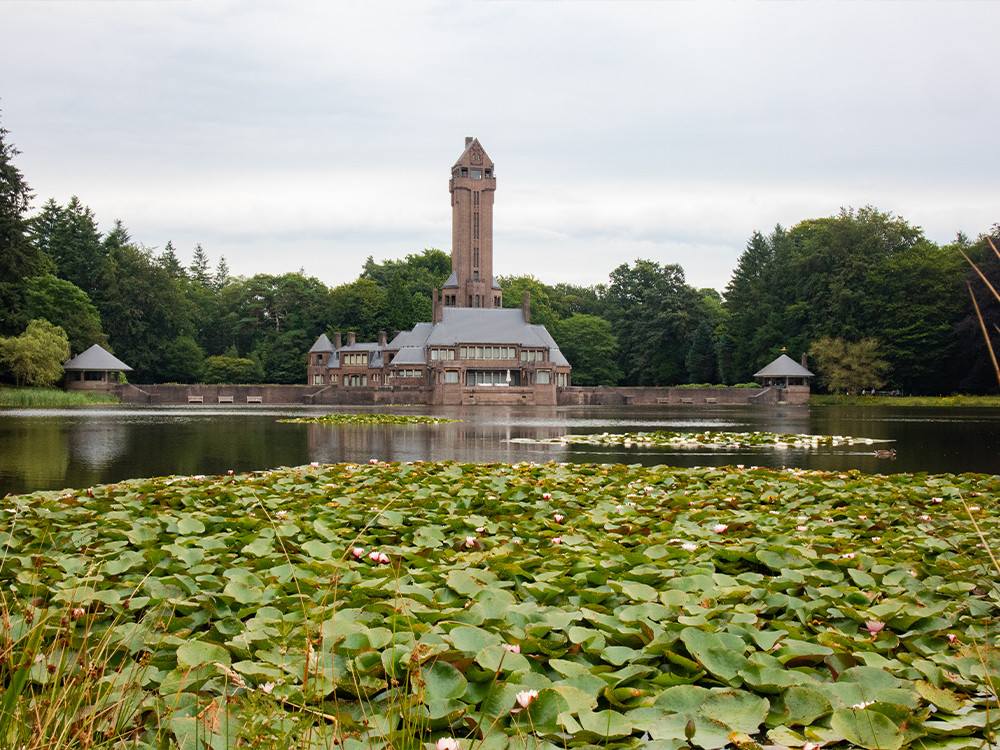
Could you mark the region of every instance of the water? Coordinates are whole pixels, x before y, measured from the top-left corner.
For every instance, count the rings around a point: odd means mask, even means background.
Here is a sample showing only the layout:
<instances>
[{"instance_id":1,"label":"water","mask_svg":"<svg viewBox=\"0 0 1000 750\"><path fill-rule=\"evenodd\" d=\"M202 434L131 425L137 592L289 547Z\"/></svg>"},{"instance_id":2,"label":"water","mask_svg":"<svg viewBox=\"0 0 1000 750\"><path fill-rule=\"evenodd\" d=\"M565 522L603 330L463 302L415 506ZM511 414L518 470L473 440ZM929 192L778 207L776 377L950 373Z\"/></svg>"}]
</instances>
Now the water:
<instances>
[{"instance_id":1,"label":"water","mask_svg":"<svg viewBox=\"0 0 1000 750\"><path fill-rule=\"evenodd\" d=\"M457 460L463 462L576 462L666 464L682 466L736 465L837 470L856 469L871 473L920 472L1000 472L1000 409L862 407L657 409L633 407L384 407L383 412L441 415L464 421L439 425L361 425L333 426L279 423L278 418L337 412L376 411L354 407L149 407L117 406L64 409L0 409L0 495L47 489L78 488L136 477L181 474L221 474L321 462ZM543 445L516 441L579 434L656 430L685 431L765 431L866 437L889 441L882 446L836 446L807 449L673 449ZM875 447L896 448L896 460L876 458Z\"/></svg>"}]
</instances>

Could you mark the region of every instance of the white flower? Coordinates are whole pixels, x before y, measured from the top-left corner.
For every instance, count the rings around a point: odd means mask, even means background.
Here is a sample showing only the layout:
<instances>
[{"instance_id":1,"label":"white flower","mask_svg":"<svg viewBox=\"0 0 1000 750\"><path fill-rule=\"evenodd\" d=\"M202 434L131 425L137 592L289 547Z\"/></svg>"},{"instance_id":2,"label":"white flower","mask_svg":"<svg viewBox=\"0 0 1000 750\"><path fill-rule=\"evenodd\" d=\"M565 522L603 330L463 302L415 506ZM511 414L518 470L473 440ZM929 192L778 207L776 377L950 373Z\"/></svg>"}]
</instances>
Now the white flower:
<instances>
[{"instance_id":1,"label":"white flower","mask_svg":"<svg viewBox=\"0 0 1000 750\"><path fill-rule=\"evenodd\" d=\"M852 705L850 708L855 709L863 709L872 704L876 702L873 700L871 701L864 701L860 703Z\"/></svg>"},{"instance_id":2,"label":"white flower","mask_svg":"<svg viewBox=\"0 0 1000 750\"><path fill-rule=\"evenodd\" d=\"M855 553L851 552L847 552L849 553L845 553L841 556L845 559L852 559L856 557Z\"/></svg>"},{"instance_id":3,"label":"white flower","mask_svg":"<svg viewBox=\"0 0 1000 750\"><path fill-rule=\"evenodd\" d=\"M725 532L728 528L727 524L720 523L713 526L713 532L717 534L721 534Z\"/></svg>"},{"instance_id":4,"label":"white flower","mask_svg":"<svg viewBox=\"0 0 1000 750\"><path fill-rule=\"evenodd\" d=\"M276 684L275 682L266 682L260 686L260 690L267 694L271 694Z\"/></svg>"},{"instance_id":5,"label":"white flower","mask_svg":"<svg viewBox=\"0 0 1000 750\"><path fill-rule=\"evenodd\" d=\"M557 545L561 545L562 541L561 537L554 537L552 540L552 544Z\"/></svg>"},{"instance_id":6,"label":"white flower","mask_svg":"<svg viewBox=\"0 0 1000 750\"><path fill-rule=\"evenodd\" d=\"M360 559L364 556L364 552L363 548L357 547L352 548L352 554L356 559Z\"/></svg>"},{"instance_id":7,"label":"white flower","mask_svg":"<svg viewBox=\"0 0 1000 750\"><path fill-rule=\"evenodd\" d=\"M517 703L523 708L527 708L532 701L538 696L538 690L525 690L517 693L516 698Z\"/></svg>"},{"instance_id":8,"label":"white flower","mask_svg":"<svg viewBox=\"0 0 1000 750\"><path fill-rule=\"evenodd\" d=\"M555 513L553 517L553 518L556 523L560 523L564 520L564 516L563 515L559 513Z\"/></svg>"},{"instance_id":9,"label":"white flower","mask_svg":"<svg viewBox=\"0 0 1000 750\"><path fill-rule=\"evenodd\" d=\"M459 750L460 746L457 739L450 737L442 737L436 742L435 746L436 750Z\"/></svg>"},{"instance_id":10,"label":"white flower","mask_svg":"<svg viewBox=\"0 0 1000 750\"><path fill-rule=\"evenodd\" d=\"M373 458L368 462L372 465L377 465L378 463L378 459Z\"/></svg>"},{"instance_id":11,"label":"white flower","mask_svg":"<svg viewBox=\"0 0 1000 750\"><path fill-rule=\"evenodd\" d=\"M509 652L518 654L522 652L519 644L509 644L505 643L501 646Z\"/></svg>"},{"instance_id":12,"label":"white flower","mask_svg":"<svg viewBox=\"0 0 1000 750\"><path fill-rule=\"evenodd\" d=\"M476 546L477 538L474 536L467 536L465 539L465 545L470 548Z\"/></svg>"},{"instance_id":13,"label":"white flower","mask_svg":"<svg viewBox=\"0 0 1000 750\"><path fill-rule=\"evenodd\" d=\"M695 551L697 548L697 544L689 542L681 544L681 548L687 551Z\"/></svg>"}]
</instances>

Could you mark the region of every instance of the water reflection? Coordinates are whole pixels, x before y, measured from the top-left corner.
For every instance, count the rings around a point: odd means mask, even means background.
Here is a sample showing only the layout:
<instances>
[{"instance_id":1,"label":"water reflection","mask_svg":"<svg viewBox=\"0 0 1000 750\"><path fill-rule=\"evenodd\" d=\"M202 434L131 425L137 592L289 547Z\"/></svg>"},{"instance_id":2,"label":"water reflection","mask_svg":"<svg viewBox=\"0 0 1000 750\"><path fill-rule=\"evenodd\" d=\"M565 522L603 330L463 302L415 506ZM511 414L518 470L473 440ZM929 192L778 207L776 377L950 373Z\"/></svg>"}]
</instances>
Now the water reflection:
<instances>
[{"instance_id":1,"label":"water reflection","mask_svg":"<svg viewBox=\"0 0 1000 750\"><path fill-rule=\"evenodd\" d=\"M32 409L0 411L0 494L84 486L134 477L179 474L219 474L319 462L455 460L463 462L611 462L691 466L733 464L874 472L1000 472L1000 409L925 409L832 407L763 409L741 408L692 409L474 407L385 407L384 411L441 415L463 421L439 425L357 425L333 426L279 423L278 418L331 411L323 407L256 408L180 407L93 407L77 409ZM564 435L657 430L685 431L728 430L850 435L886 440L898 451L896 462L875 458L873 446L831 446L809 449L656 448L547 445L515 442L521 439L546 439Z\"/></svg>"}]
</instances>

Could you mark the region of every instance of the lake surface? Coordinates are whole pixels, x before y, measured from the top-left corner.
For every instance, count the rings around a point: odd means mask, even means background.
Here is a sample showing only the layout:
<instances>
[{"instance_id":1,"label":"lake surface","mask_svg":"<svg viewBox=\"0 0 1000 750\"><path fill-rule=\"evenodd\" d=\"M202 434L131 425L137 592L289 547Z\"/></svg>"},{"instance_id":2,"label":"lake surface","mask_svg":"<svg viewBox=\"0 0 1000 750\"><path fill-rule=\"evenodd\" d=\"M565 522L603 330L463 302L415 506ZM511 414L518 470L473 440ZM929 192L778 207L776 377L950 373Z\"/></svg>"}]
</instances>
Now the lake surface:
<instances>
[{"instance_id":1,"label":"lake surface","mask_svg":"<svg viewBox=\"0 0 1000 750\"><path fill-rule=\"evenodd\" d=\"M1000 473L1000 409L869 407L688 408L592 407L268 407L153 407L115 406L62 409L0 409L0 496L46 489L80 488L129 478L181 474L222 474L322 462L457 460L461 462L547 462L668 464L682 466L736 465L837 470L856 469L871 473L922 472L938 473L967 472ZM654 430L693 431L762 431L864 437L887 441L883 446L837 446L808 449L689 449L564 446L517 442L573 434L615 433ZM464 421L437 425L359 425L337 426L280 423L278 419L333 412L379 411L442 416ZM875 447L896 448L896 460L875 458Z\"/></svg>"}]
</instances>

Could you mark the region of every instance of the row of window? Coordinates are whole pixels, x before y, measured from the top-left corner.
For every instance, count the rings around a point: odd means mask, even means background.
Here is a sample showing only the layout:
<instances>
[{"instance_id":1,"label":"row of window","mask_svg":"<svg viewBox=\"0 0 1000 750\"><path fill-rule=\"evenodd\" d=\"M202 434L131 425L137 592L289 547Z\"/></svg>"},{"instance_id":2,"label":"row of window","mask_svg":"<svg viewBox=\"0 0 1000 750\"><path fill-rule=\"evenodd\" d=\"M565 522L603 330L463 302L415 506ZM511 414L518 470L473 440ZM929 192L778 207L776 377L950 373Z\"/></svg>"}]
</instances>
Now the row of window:
<instances>
[{"instance_id":1,"label":"row of window","mask_svg":"<svg viewBox=\"0 0 1000 750\"><path fill-rule=\"evenodd\" d=\"M341 365L367 365L369 361L369 357L367 352L363 352L359 353L341 353Z\"/></svg>"},{"instance_id":2,"label":"row of window","mask_svg":"<svg viewBox=\"0 0 1000 750\"><path fill-rule=\"evenodd\" d=\"M423 371L418 369L401 369L389 374L400 378L423 377Z\"/></svg>"},{"instance_id":3,"label":"row of window","mask_svg":"<svg viewBox=\"0 0 1000 750\"><path fill-rule=\"evenodd\" d=\"M493 359L497 360L506 359L516 359L516 347L496 347L484 346L472 347L462 346L460 349L460 357L463 359Z\"/></svg>"},{"instance_id":4,"label":"row of window","mask_svg":"<svg viewBox=\"0 0 1000 750\"><path fill-rule=\"evenodd\" d=\"M520 384L520 373L499 370L493 371L471 371L466 371L466 386L491 386L512 385L516 386ZM368 385L368 376L364 374L344 374L343 385L347 387L363 387ZM401 378L423 378L423 371L418 369L402 369L389 374ZM540 370L535 373L535 384L544 385L551 383L549 370ZM459 383L459 370L445 370L444 375L444 383ZM557 373L557 386L566 387L569 382L567 373ZM325 381L323 374L316 374L313 381L314 385L323 385ZM329 377L330 384L337 384L339 376L332 373ZM372 374L372 384L379 383L379 374Z\"/></svg>"}]
</instances>

